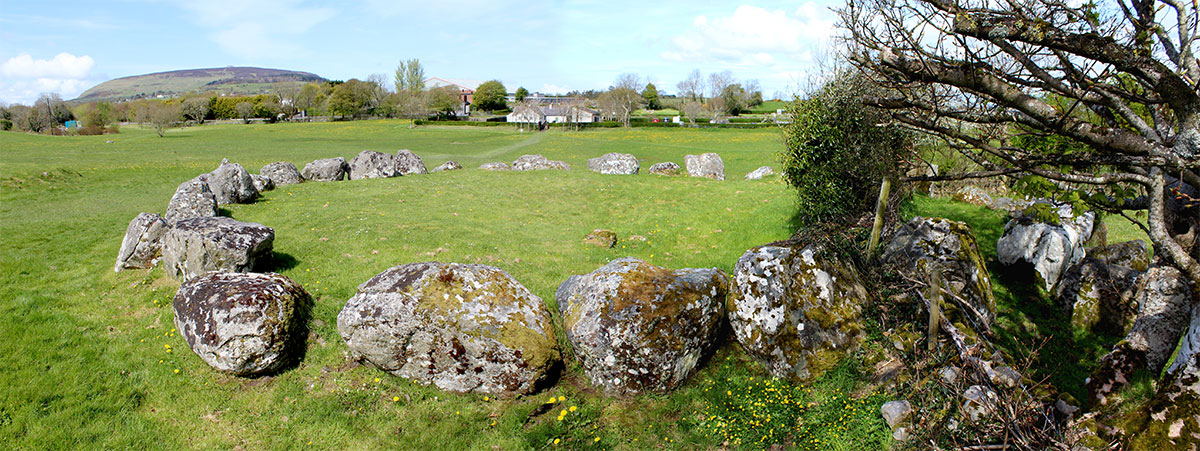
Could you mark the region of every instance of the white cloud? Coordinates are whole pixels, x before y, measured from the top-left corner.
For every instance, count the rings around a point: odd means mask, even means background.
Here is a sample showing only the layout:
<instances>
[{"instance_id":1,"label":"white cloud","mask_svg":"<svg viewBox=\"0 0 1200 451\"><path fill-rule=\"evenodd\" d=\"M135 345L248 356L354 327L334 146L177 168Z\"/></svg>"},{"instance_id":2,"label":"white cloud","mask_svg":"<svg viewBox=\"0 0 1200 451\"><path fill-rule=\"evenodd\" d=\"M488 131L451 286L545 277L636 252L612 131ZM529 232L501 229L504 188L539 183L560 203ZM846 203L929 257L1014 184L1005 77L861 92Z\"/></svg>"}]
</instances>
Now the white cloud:
<instances>
[{"instance_id":1,"label":"white cloud","mask_svg":"<svg viewBox=\"0 0 1200 451\"><path fill-rule=\"evenodd\" d=\"M780 10L767 10L756 6L744 5L738 7L730 17L716 17L698 16L693 20L691 29L672 39L672 49L659 54L664 60L675 62L719 62L747 66L771 66L786 60L804 59L813 47L825 42L835 34L835 17L832 12L814 3L805 3L791 13Z\"/></svg>"},{"instance_id":2,"label":"white cloud","mask_svg":"<svg viewBox=\"0 0 1200 451\"><path fill-rule=\"evenodd\" d=\"M336 9L326 7L304 6L302 0L270 0L266 1L222 0L192 1L179 1L179 6L193 14L193 20L202 26L212 29L207 37L227 53L246 60L277 59L293 57L302 54L303 48L295 42L317 25L336 15Z\"/></svg>"},{"instance_id":3,"label":"white cloud","mask_svg":"<svg viewBox=\"0 0 1200 451\"><path fill-rule=\"evenodd\" d=\"M66 99L74 98L96 82L91 73L96 63L89 55L77 56L63 52L48 60L35 58L28 54L23 54L10 58L0 66L0 74L4 75L0 82L0 100L13 103L31 104L41 93L50 92L57 93Z\"/></svg>"},{"instance_id":4,"label":"white cloud","mask_svg":"<svg viewBox=\"0 0 1200 451\"><path fill-rule=\"evenodd\" d=\"M543 84L541 88L537 92L544 94L565 94L571 91L569 88L552 84Z\"/></svg>"}]
</instances>

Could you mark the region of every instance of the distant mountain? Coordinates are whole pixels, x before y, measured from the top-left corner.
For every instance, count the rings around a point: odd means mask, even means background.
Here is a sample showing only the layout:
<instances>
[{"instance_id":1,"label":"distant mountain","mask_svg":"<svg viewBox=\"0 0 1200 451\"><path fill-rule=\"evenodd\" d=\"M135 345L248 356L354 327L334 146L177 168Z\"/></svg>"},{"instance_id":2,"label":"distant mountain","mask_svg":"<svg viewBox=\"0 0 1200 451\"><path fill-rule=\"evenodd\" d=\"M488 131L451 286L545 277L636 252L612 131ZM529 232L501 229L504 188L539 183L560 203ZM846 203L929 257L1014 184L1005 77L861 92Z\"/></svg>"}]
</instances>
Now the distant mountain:
<instances>
[{"instance_id":1,"label":"distant mountain","mask_svg":"<svg viewBox=\"0 0 1200 451\"><path fill-rule=\"evenodd\" d=\"M251 67L226 67L220 68L181 70L118 78L104 82L85 91L75 102L108 101L112 102L162 96L171 97L193 92L244 95L260 94L268 91L271 85L282 82L300 84L311 82L323 82L327 80L313 73Z\"/></svg>"}]
</instances>

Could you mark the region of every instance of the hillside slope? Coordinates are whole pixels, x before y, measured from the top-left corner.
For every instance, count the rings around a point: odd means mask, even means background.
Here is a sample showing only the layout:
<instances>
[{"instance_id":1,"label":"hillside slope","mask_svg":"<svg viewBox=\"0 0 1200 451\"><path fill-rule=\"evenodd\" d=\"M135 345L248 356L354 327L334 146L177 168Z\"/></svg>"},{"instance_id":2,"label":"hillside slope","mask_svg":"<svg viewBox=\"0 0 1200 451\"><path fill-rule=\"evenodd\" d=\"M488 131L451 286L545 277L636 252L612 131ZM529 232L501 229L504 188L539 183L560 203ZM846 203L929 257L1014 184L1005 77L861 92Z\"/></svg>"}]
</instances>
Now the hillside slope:
<instances>
[{"instance_id":1,"label":"hillside slope","mask_svg":"<svg viewBox=\"0 0 1200 451\"><path fill-rule=\"evenodd\" d=\"M272 84L284 82L296 84L326 80L315 74L305 72L249 67L226 67L220 68L181 70L125 77L109 80L85 91L76 101L84 102L97 101L118 101L160 96L169 97L180 95L189 92L209 92L229 94L258 94L267 91Z\"/></svg>"}]
</instances>

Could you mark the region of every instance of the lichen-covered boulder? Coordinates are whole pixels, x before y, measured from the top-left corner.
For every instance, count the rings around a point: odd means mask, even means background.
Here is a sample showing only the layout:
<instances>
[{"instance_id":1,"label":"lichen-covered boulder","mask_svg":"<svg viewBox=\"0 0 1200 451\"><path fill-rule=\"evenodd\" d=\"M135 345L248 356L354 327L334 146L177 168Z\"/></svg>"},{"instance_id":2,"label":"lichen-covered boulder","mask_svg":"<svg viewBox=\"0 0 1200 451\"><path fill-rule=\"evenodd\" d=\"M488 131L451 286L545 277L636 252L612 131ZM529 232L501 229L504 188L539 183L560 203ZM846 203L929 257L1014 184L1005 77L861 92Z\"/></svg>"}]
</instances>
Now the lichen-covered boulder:
<instances>
[{"instance_id":1,"label":"lichen-covered boulder","mask_svg":"<svg viewBox=\"0 0 1200 451\"><path fill-rule=\"evenodd\" d=\"M484 265L426 262L401 265L386 270L362 284L338 315L338 331L354 356L392 374L449 391L514 395L530 392L560 358L551 318L542 301L501 269Z\"/></svg>"},{"instance_id":2,"label":"lichen-covered boulder","mask_svg":"<svg viewBox=\"0 0 1200 451\"><path fill-rule=\"evenodd\" d=\"M775 172L771 167L767 166L762 166L747 174L744 179L747 180L757 180L762 179L767 176L773 175Z\"/></svg>"},{"instance_id":3,"label":"lichen-covered boulder","mask_svg":"<svg viewBox=\"0 0 1200 451\"><path fill-rule=\"evenodd\" d=\"M614 175L630 175L637 174L640 168L637 158L630 154L612 152L599 157L592 158L588 160L587 165L589 170L603 174Z\"/></svg>"},{"instance_id":4,"label":"lichen-covered boulder","mask_svg":"<svg viewBox=\"0 0 1200 451\"><path fill-rule=\"evenodd\" d=\"M945 289L966 301L970 311L964 312L968 321L981 323L987 329L995 317L996 307L990 277L971 228L965 223L939 218L929 218L915 217L897 230L892 239L881 255L881 261L896 268L901 272L925 281L930 280L934 266L941 270ZM961 306L953 302L946 302L946 315L954 321Z\"/></svg>"},{"instance_id":5,"label":"lichen-covered boulder","mask_svg":"<svg viewBox=\"0 0 1200 451\"><path fill-rule=\"evenodd\" d=\"M205 217L212 217L217 215L217 200L211 191L207 182L199 179L192 179L180 185L170 200L164 219L170 224L187 219Z\"/></svg>"},{"instance_id":6,"label":"lichen-covered boulder","mask_svg":"<svg viewBox=\"0 0 1200 451\"><path fill-rule=\"evenodd\" d=\"M609 230L599 229L595 229L586 236L583 241L588 244L608 248L614 247L618 240L617 235L615 232Z\"/></svg>"},{"instance_id":7,"label":"lichen-covered boulder","mask_svg":"<svg viewBox=\"0 0 1200 451\"><path fill-rule=\"evenodd\" d=\"M523 155L512 162L511 169L515 171L544 170L552 169L565 170L569 170L570 166L566 163L561 161L556 161L550 160L541 155Z\"/></svg>"},{"instance_id":8,"label":"lichen-covered boulder","mask_svg":"<svg viewBox=\"0 0 1200 451\"><path fill-rule=\"evenodd\" d=\"M685 155L685 164L687 171L689 177L703 177L721 181L725 180L723 161L717 153L705 153L700 155Z\"/></svg>"},{"instance_id":9,"label":"lichen-covered boulder","mask_svg":"<svg viewBox=\"0 0 1200 451\"><path fill-rule=\"evenodd\" d=\"M227 217L206 217L183 220L175 223L163 240L163 260L167 274L177 279L187 280L210 271L251 272L259 262L269 260L272 256L274 230L261 224L238 221Z\"/></svg>"},{"instance_id":10,"label":"lichen-covered boulder","mask_svg":"<svg viewBox=\"0 0 1200 451\"><path fill-rule=\"evenodd\" d=\"M260 170L261 175L270 179L274 185L278 186L302 183L304 179L300 172L292 162L275 162L264 166Z\"/></svg>"},{"instance_id":11,"label":"lichen-covered boulder","mask_svg":"<svg viewBox=\"0 0 1200 451\"><path fill-rule=\"evenodd\" d=\"M497 171L510 171L511 167L507 163L499 162L491 162L482 164L479 168L484 170Z\"/></svg>"},{"instance_id":12,"label":"lichen-covered boulder","mask_svg":"<svg viewBox=\"0 0 1200 451\"><path fill-rule=\"evenodd\" d=\"M1126 267L1143 273L1149 268L1150 260L1146 243L1142 240L1133 240L1125 242L1094 247L1086 250L1087 257L1094 258L1108 264Z\"/></svg>"},{"instance_id":13,"label":"lichen-covered boulder","mask_svg":"<svg viewBox=\"0 0 1200 451\"><path fill-rule=\"evenodd\" d=\"M395 156L396 170L399 175L418 174L427 174L428 172L421 158L411 151L407 149L403 149L398 151Z\"/></svg>"},{"instance_id":14,"label":"lichen-covered boulder","mask_svg":"<svg viewBox=\"0 0 1200 451\"><path fill-rule=\"evenodd\" d=\"M129 223L116 260L114 271L119 272L125 269L139 269L150 268L161 254L162 238L170 227L159 215L151 213L141 213Z\"/></svg>"},{"instance_id":15,"label":"lichen-covered boulder","mask_svg":"<svg viewBox=\"0 0 1200 451\"><path fill-rule=\"evenodd\" d=\"M648 173L656 175L663 175L672 176L679 175L681 171L681 166L673 162L659 162L661 163L656 163L650 166Z\"/></svg>"},{"instance_id":16,"label":"lichen-covered boulder","mask_svg":"<svg viewBox=\"0 0 1200 451\"><path fill-rule=\"evenodd\" d=\"M1032 266L1042 286L1051 292L1067 269L1082 260L1085 255L1083 244L1091 237L1095 214L1088 212L1077 216L1072 213L1070 205L1055 206L1047 203L1035 203L1018 217L1009 221L997 243L997 257L1002 264L1009 265L1024 263Z\"/></svg>"},{"instance_id":17,"label":"lichen-covered boulder","mask_svg":"<svg viewBox=\"0 0 1200 451\"><path fill-rule=\"evenodd\" d=\"M668 392L682 384L713 346L719 328L729 284L724 272L716 268L670 270L632 258L615 260L589 274L572 276L559 287L555 295L567 337L588 378L608 395L623 396L649 392Z\"/></svg>"},{"instance_id":18,"label":"lichen-covered boulder","mask_svg":"<svg viewBox=\"0 0 1200 451\"><path fill-rule=\"evenodd\" d=\"M439 172L443 171L458 170L463 168L457 161L450 160L434 168L429 172Z\"/></svg>"},{"instance_id":19,"label":"lichen-covered boulder","mask_svg":"<svg viewBox=\"0 0 1200 451\"><path fill-rule=\"evenodd\" d=\"M259 192L255 187L250 174L240 164L230 163L227 159L222 161L217 169L201 176L208 184L211 191L219 204L249 203L254 201L259 196Z\"/></svg>"},{"instance_id":20,"label":"lichen-covered boulder","mask_svg":"<svg viewBox=\"0 0 1200 451\"><path fill-rule=\"evenodd\" d=\"M730 324L737 339L749 355L764 365L772 375L798 382L806 382L822 374L841 360L844 354L856 348L862 339L861 312L869 296L855 267L821 245L803 245L792 241L749 249L735 265L734 288L727 305Z\"/></svg>"},{"instance_id":21,"label":"lichen-covered boulder","mask_svg":"<svg viewBox=\"0 0 1200 451\"><path fill-rule=\"evenodd\" d=\"M364 150L351 159L348 165L349 180L353 180L394 177L400 175L397 169L396 161L396 157L392 155L370 150Z\"/></svg>"},{"instance_id":22,"label":"lichen-covered boulder","mask_svg":"<svg viewBox=\"0 0 1200 451\"><path fill-rule=\"evenodd\" d=\"M956 191L952 198L953 200L979 206L989 206L993 201L992 197L987 192L976 186L972 186L965 186Z\"/></svg>"},{"instance_id":23,"label":"lichen-covered boulder","mask_svg":"<svg viewBox=\"0 0 1200 451\"><path fill-rule=\"evenodd\" d=\"M1070 268L1063 276L1054 293L1061 309L1070 315L1073 328L1115 335L1124 335L1132 323L1137 309L1134 301L1137 278L1143 273L1127 267L1105 263L1099 259L1088 257Z\"/></svg>"},{"instance_id":24,"label":"lichen-covered boulder","mask_svg":"<svg viewBox=\"0 0 1200 451\"><path fill-rule=\"evenodd\" d=\"M293 361L305 338L303 320L311 304L311 298L303 288L286 277L278 274L212 272L183 282L173 300L176 328L192 350L208 364L217 370L239 376L252 376L277 371Z\"/></svg>"},{"instance_id":25,"label":"lichen-covered boulder","mask_svg":"<svg viewBox=\"0 0 1200 451\"><path fill-rule=\"evenodd\" d=\"M1155 396L1136 411L1130 414L1126 422L1129 449L1164 449L1195 450L1200 449L1200 304L1194 304L1191 310L1189 326L1180 343L1175 361L1167 370Z\"/></svg>"},{"instance_id":26,"label":"lichen-covered boulder","mask_svg":"<svg viewBox=\"0 0 1200 451\"><path fill-rule=\"evenodd\" d=\"M341 181L345 178L348 171L348 165L344 158L340 157L333 158L319 159L306 164L301 174L304 180L329 182L330 181Z\"/></svg>"},{"instance_id":27,"label":"lichen-covered boulder","mask_svg":"<svg viewBox=\"0 0 1200 451\"><path fill-rule=\"evenodd\" d=\"M265 191L274 190L274 183L269 177L263 176L259 174L250 174L254 186L260 193Z\"/></svg>"}]
</instances>

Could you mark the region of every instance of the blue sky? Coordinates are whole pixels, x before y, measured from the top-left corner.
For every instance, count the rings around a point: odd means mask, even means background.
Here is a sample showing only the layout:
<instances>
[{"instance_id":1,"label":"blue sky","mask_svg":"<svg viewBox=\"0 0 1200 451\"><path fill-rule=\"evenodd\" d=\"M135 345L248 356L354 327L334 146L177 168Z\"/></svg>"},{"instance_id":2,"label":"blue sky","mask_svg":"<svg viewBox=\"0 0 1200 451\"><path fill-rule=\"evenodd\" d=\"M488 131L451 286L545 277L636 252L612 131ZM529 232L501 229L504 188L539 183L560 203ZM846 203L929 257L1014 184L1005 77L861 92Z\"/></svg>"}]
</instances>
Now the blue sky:
<instances>
[{"instance_id":1,"label":"blue sky","mask_svg":"<svg viewBox=\"0 0 1200 451\"><path fill-rule=\"evenodd\" d=\"M251 66L307 71L332 79L364 78L378 72L390 76L401 59L420 58L428 76L502 81L511 93L519 86L546 93L606 88L622 73L633 72L669 92L694 68L706 74L730 69L738 80L758 79L768 98L777 91L789 93L802 86L835 32L834 1L791 2L657 1L551 1L529 0L403 1L369 0L330 2L295 0L202 0L34 1L0 0L0 103L30 103L42 92L57 92L68 100L100 82L117 77L172 70L232 66Z\"/></svg>"}]
</instances>

